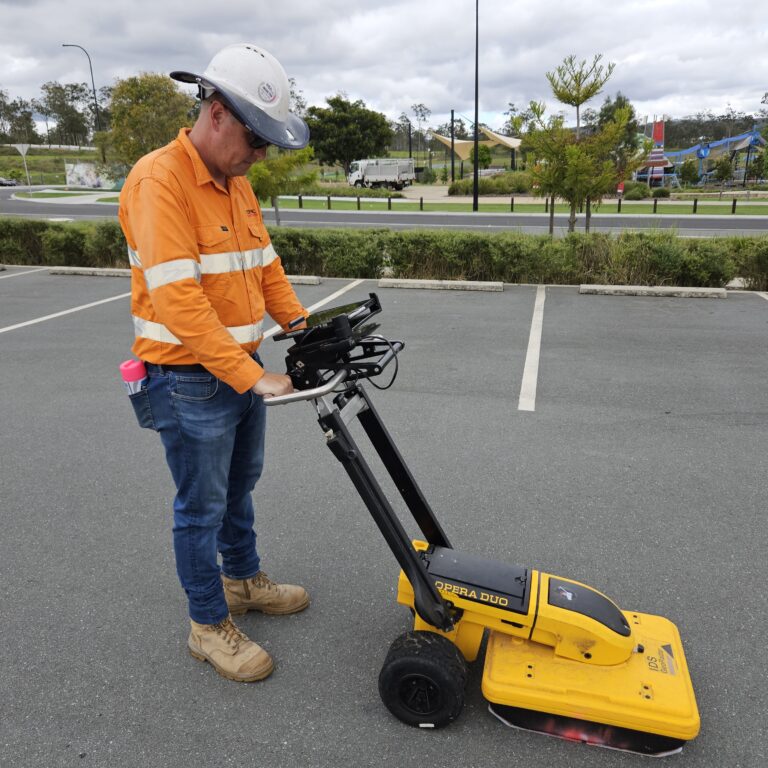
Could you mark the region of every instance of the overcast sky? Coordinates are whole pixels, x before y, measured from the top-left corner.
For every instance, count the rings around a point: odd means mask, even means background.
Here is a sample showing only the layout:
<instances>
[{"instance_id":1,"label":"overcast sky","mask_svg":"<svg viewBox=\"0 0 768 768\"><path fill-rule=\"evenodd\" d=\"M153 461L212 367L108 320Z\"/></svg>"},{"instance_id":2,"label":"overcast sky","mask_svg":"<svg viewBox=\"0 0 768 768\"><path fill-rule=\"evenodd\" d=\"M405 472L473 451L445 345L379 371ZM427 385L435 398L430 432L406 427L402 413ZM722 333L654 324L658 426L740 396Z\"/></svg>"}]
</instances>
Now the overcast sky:
<instances>
[{"instance_id":1,"label":"overcast sky","mask_svg":"<svg viewBox=\"0 0 768 768\"><path fill-rule=\"evenodd\" d=\"M83 45L91 55L97 88L138 72L202 71L214 53L226 44L250 40L275 53L310 104L323 105L326 98L341 91L394 119L418 102L432 110L431 125L447 121L451 109L471 119L474 112L474 0L279 0L223 0L203 3L198 0L0 0L0 87L14 97L34 98L45 81L90 82L87 57L76 48L62 48L62 42ZM639 118L666 115L679 117L710 109L718 115L728 108L754 114L768 88L768 26L763 5L753 0L627 0L570 2L531 0L480 0L480 120L500 128L510 101L523 108L532 99L546 101L550 113L564 109L568 122L575 122L575 111L554 101L544 75L570 54L585 60L600 52L617 67L605 90L589 106L598 108L605 96L620 91L631 99Z\"/></svg>"}]
</instances>

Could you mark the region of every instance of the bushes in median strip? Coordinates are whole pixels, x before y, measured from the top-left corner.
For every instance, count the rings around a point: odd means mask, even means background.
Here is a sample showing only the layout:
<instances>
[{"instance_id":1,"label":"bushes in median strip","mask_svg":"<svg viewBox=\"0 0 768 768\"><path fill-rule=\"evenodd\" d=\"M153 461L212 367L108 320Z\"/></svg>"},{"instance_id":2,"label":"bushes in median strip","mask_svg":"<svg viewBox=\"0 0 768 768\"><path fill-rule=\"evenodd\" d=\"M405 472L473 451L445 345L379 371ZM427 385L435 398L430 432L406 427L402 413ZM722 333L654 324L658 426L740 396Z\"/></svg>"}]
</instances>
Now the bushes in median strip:
<instances>
[{"instance_id":1,"label":"bushes in median strip","mask_svg":"<svg viewBox=\"0 0 768 768\"><path fill-rule=\"evenodd\" d=\"M501 195L524 194L530 192L532 184L530 174L524 171L514 171L494 176L485 176L478 179L478 195ZM473 194L473 178L465 178L451 183L448 190L449 196L465 196Z\"/></svg>"},{"instance_id":2,"label":"bushes in median strip","mask_svg":"<svg viewBox=\"0 0 768 768\"><path fill-rule=\"evenodd\" d=\"M287 273L374 279L383 276L430 279L490 280L517 283L680 285L714 287L725 286L735 275L745 278L747 289L768 290L768 236L700 239L683 239L663 230L644 233L628 232L615 236L599 233L586 234L576 233L560 239L509 232L489 234L448 230L415 230L295 229L272 226L269 232ZM126 244L117 222L81 223L59 223L0 217L0 261L13 264L118 267L128 267Z\"/></svg>"}]
</instances>

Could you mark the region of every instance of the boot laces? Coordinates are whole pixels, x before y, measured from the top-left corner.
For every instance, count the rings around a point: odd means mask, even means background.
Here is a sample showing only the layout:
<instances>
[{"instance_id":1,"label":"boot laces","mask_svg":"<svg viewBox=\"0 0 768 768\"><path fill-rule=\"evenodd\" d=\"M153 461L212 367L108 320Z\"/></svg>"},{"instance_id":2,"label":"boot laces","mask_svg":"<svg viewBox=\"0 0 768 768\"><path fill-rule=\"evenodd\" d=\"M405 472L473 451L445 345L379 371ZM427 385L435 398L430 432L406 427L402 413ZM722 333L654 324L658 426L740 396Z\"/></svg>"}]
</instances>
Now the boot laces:
<instances>
[{"instance_id":1,"label":"boot laces","mask_svg":"<svg viewBox=\"0 0 768 768\"><path fill-rule=\"evenodd\" d=\"M231 618L228 618L212 626L216 634L222 637L226 643L230 645L236 650L241 643L248 640L247 636L235 625Z\"/></svg>"},{"instance_id":2,"label":"boot laces","mask_svg":"<svg viewBox=\"0 0 768 768\"><path fill-rule=\"evenodd\" d=\"M277 589L278 585L269 579L263 572L259 572L253 579L253 583L255 587L260 588L265 588L268 590Z\"/></svg>"}]
</instances>

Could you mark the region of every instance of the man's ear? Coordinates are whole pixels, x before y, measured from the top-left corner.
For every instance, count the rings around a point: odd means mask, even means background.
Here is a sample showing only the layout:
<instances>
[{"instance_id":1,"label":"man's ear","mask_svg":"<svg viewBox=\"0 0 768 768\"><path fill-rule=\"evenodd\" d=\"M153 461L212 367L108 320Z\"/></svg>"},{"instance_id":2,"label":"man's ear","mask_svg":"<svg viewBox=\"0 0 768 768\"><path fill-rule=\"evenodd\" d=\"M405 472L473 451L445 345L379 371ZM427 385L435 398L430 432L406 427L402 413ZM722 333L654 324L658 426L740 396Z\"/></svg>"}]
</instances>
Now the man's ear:
<instances>
[{"instance_id":1,"label":"man's ear","mask_svg":"<svg viewBox=\"0 0 768 768\"><path fill-rule=\"evenodd\" d=\"M217 132L228 117L227 109L219 102L214 100L210 103L209 112L209 119L211 127Z\"/></svg>"}]
</instances>

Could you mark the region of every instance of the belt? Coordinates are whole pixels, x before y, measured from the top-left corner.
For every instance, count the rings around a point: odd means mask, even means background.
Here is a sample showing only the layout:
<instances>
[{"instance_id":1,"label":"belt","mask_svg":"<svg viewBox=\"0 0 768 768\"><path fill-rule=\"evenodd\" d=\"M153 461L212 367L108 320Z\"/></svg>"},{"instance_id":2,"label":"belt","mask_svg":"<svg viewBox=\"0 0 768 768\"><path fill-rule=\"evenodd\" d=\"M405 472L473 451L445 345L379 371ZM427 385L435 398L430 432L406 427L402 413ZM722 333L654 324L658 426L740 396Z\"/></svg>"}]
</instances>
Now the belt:
<instances>
[{"instance_id":1,"label":"belt","mask_svg":"<svg viewBox=\"0 0 768 768\"><path fill-rule=\"evenodd\" d=\"M145 366L148 370L162 373L166 371L173 372L199 372L208 373L208 370L202 364L189 364L163 365L146 362Z\"/></svg>"}]
</instances>

